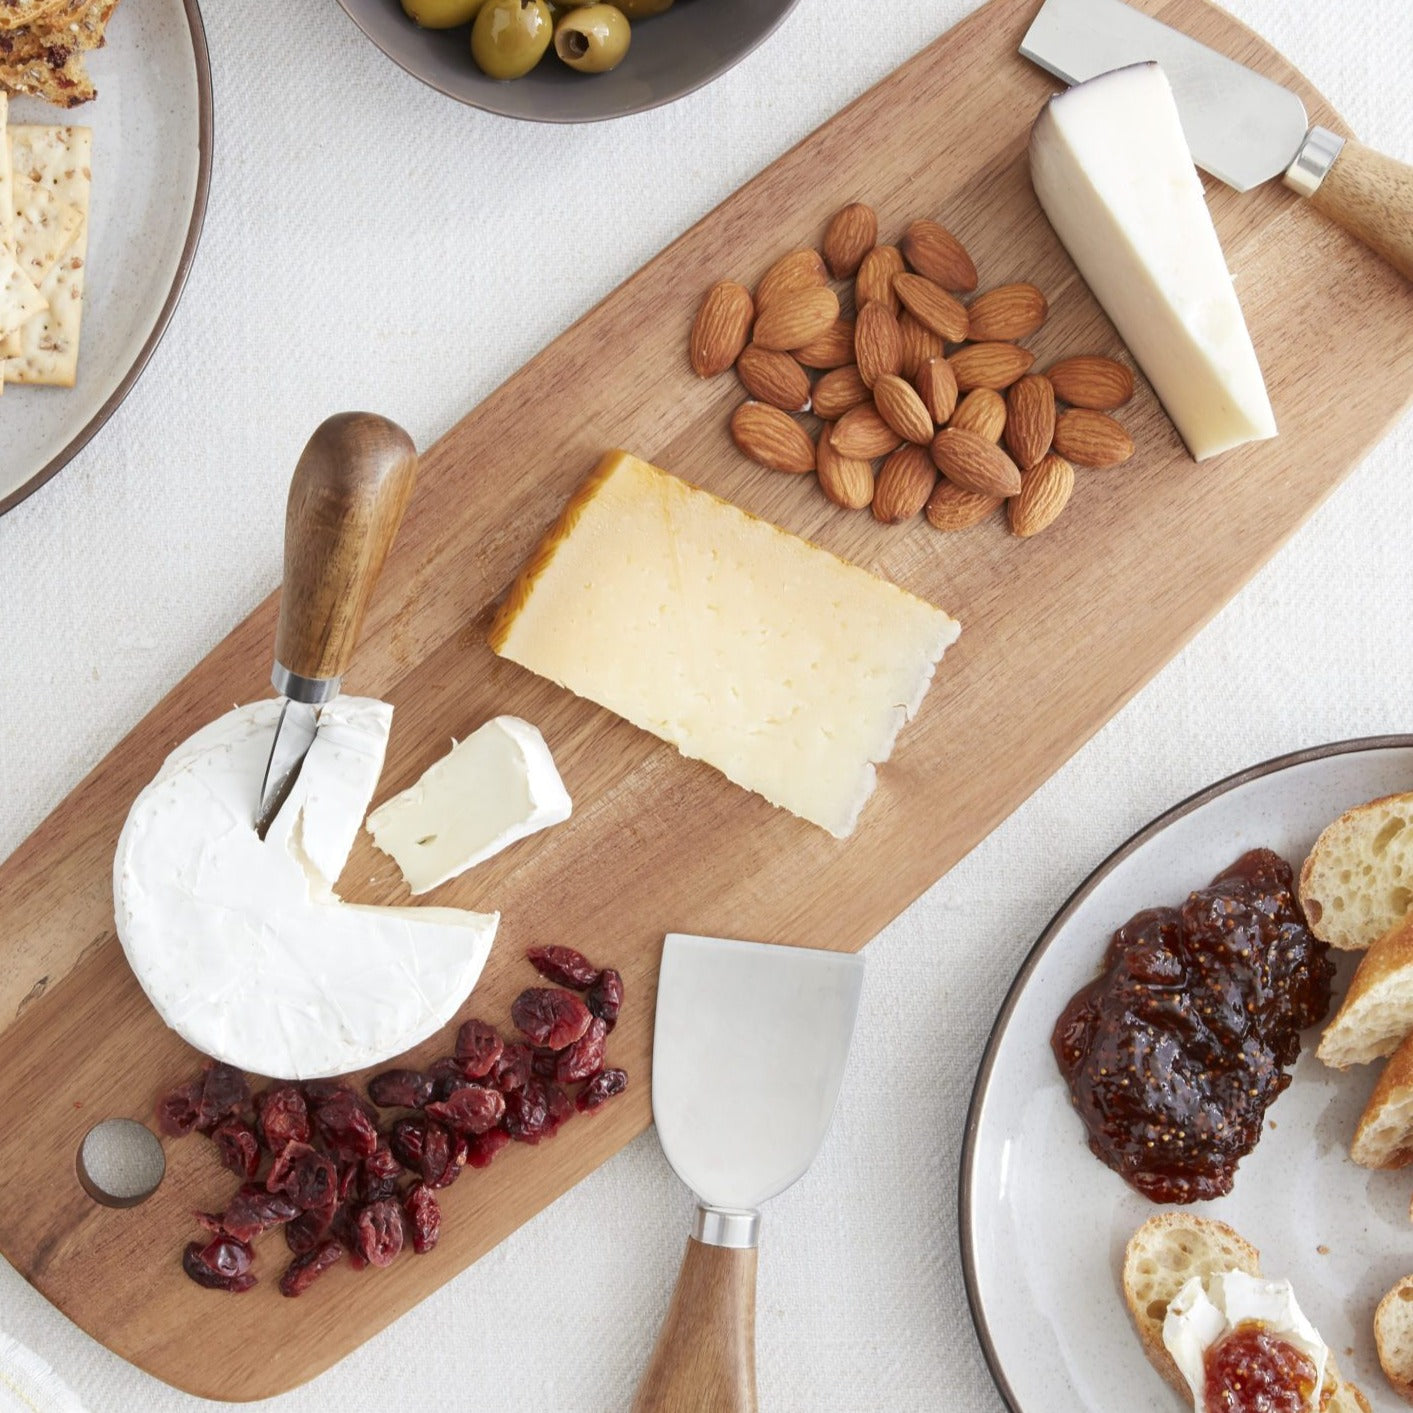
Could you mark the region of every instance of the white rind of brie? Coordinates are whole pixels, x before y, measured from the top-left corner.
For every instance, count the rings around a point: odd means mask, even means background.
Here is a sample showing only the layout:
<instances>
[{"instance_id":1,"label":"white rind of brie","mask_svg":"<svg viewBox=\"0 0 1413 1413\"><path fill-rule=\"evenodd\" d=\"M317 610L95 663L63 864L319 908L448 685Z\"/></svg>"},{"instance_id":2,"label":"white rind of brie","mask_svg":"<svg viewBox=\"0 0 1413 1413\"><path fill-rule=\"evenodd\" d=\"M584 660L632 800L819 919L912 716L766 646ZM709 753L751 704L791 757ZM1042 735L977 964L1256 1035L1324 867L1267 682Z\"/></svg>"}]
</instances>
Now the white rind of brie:
<instances>
[{"instance_id":1,"label":"white rind of brie","mask_svg":"<svg viewBox=\"0 0 1413 1413\"><path fill-rule=\"evenodd\" d=\"M113 862L117 931L134 974L166 1023L202 1052L251 1072L283 1079L306 1079L341 1074L386 1060L418 1043L450 1021L475 984L488 955L500 917L453 909L344 905L333 892L381 772L393 708L376 700L340 697L321 709L320 727L288 799L262 843L252 825L281 703L272 699L237 708L201 729L173 752L131 807Z\"/></svg>"},{"instance_id":2,"label":"white rind of brie","mask_svg":"<svg viewBox=\"0 0 1413 1413\"><path fill-rule=\"evenodd\" d=\"M1069 254L1149 380L1194 458L1199 461L1251 441L1273 438L1278 432L1263 378L1234 287L1183 132L1169 83L1158 64L1146 63L1110 72L1075 86L1051 99L1035 123L1030 142L1031 179L1039 202Z\"/></svg>"},{"instance_id":3,"label":"white rind of brie","mask_svg":"<svg viewBox=\"0 0 1413 1413\"><path fill-rule=\"evenodd\" d=\"M1239 1270L1189 1279L1169 1305L1163 1325L1163 1342L1193 1393L1195 1413L1205 1413L1205 1352L1240 1323L1255 1320L1308 1356L1316 1368L1317 1378L1309 1406L1312 1413L1319 1408L1329 1350L1297 1304L1290 1283L1254 1277Z\"/></svg>"},{"instance_id":4,"label":"white rind of brie","mask_svg":"<svg viewBox=\"0 0 1413 1413\"><path fill-rule=\"evenodd\" d=\"M489 720L428 769L413 786L385 802L368 817L367 827L379 849L393 857L414 895L425 893L529 835L570 818L572 805L547 745L537 727L515 716L502 716Z\"/></svg>"}]
</instances>

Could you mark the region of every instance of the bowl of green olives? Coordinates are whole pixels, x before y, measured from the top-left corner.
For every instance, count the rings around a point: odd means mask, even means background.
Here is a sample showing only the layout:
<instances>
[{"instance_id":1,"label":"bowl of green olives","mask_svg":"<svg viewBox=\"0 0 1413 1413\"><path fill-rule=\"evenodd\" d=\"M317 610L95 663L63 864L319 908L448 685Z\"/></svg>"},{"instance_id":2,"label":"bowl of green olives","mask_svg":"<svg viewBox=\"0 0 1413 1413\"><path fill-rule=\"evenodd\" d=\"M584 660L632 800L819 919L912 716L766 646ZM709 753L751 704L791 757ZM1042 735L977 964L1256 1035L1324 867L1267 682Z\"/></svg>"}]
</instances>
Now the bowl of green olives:
<instances>
[{"instance_id":1,"label":"bowl of green olives","mask_svg":"<svg viewBox=\"0 0 1413 1413\"><path fill-rule=\"evenodd\" d=\"M688 94L731 68L770 34L798 0L545 0L339 0L344 9L373 43L404 70L458 101L505 116L544 122L590 122L641 112Z\"/></svg>"}]
</instances>

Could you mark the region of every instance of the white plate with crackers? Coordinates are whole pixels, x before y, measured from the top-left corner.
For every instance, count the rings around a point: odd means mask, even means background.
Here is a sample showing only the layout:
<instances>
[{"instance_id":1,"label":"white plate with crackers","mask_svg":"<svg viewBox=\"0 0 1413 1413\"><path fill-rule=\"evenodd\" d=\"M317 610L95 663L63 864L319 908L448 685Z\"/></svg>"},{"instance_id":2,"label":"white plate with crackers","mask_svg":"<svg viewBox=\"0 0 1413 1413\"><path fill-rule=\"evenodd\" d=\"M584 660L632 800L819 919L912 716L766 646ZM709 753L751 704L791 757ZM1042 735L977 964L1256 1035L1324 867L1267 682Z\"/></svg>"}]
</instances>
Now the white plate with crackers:
<instances>
[{"instance_id":1,"label":"white plate with crackers","mask_svg":"<svg viewBox=\"0 0 1413 1413\"><path fill-rule=\"evenodd\" d=\"M211 82L204 33L197 0L0 0L0 499L1 514L41 487L96 434L139 377L178 302L197 247L209 186L212 146Z\"/></svg>"},{"instance_id":2,"label":"white plate with crackers","mask_svg":"<svg viewBox=\"0 0 1413 1413\"><path fill-rule=\"evenodd\" d=\"M1013 1413L1177 1413L1186 1405L1150 1366L1126 1308L1120 1278L1126 1242L1149 1217L1164 1209L1221 1219L1259 1248L1265 1275L1289 1280L1303 1310L1352 1380L1378 1409L1400 1406L1377 1359L1372 1320L1380 1298L1413 1270L1412 1169L1375 1170L1354 1164L1349 1148L1382 1066L1326 1067L1315 1055L1320 1029L1305 1031L1291 1084L1270 1106L1256 1148L1240 1161L1229 1195L1184 1207L1161 1207L1136 1191L1092 1154L1050 1046L1052 1030L1071 997L1098 975L1112 933L1141 909L1180 903L1251 849L1272 848L1298 872L1319 835L1346 810L1386 795L1413 790L1413 735L1339 743L1279 758L1217 783L1167 812L1131 838L1086 879L1040 936L1005 999L982 1062L968 1119L961 1170L960 1221L964 1274L976 1330L1002 1400ZM1330 1016L1339 1008L1360 954L1330 949L1337 966Z\"/></svg>"}]
</instances>

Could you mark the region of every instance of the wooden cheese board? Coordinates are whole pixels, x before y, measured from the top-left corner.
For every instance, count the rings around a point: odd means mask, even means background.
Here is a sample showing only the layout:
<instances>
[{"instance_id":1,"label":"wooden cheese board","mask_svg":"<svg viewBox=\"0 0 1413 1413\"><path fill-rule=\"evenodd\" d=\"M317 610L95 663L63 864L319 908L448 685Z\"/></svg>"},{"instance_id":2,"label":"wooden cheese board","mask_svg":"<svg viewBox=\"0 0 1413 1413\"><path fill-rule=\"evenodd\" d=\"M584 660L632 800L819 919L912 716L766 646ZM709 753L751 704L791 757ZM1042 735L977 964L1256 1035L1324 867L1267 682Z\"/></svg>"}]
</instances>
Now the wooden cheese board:
<instances>
[{"instance_id":1,"label":"wooden cheese board","mask_svg":"<svg viewBox=\"0 0 1413 1413\"><path fill-rule=\"evenodd\" d=\"M297 1386L376 1333L597 1167L649 1123L651 1018L658 951L669 929L856 950L1006 817L1200 628L1356 464L1413 396L1413 287L1277 184L1240 196L1215 185L1209 195L1282 426L1280 438L1197 466L1144 385L1123 415L1140 451L1126 469L1082 473L1070 510L1042 537L1018 542L997 522L945 537L922 521L894 528L831 506L808 480L756 469L730 446L726 419L743 394L731 375L702 383L687 368L685 338L701 292L723 275L751 282L786 248L815 241L835 208L857 198L877 207L885 240L918 215L941 218L974 253L984 287L1029 278L1046 290L1053 314L1033 343L1042 365L1066 353L1121 350L1031 196L1025 154L1029 123L1055 86L1015 53L1038 0L992 0L754 179L566 332L424 454L420 485L384 573L347 689L389 699L397 710L379 800L400 789L487 716L513 711L543 728L576 804L574 818L445 886L429 901L504 912L493 957L467 1011L505 1025L510 999L533 979L522 953L532 942L565 942L624 972L628 1000L609 1055L633 1076L628 1094L538 1149L514 1145L487 1171L469 1173L446 1194L444 1235L436 1253L369 1274L337 1269L298 1302L276 1293L282 1242L266 1237L258 1288L238 1298L196 1290L178 1265L193 1208L218 1205L231 1183L204 1142L167 1143L167 1176L150 1200L122 1210L91 1201L75 1177L75 1154L91 1124L113 1116L150 1120L155 1095L193 1070L195 1055L162 1025L129 972L114 933L109 867L127 807L173 745L234 703L266 695L277 602L269 598L143 720L0 869L0 1170L16 1199L0 1207L0 1250L35 1286L94 1337L154 1375L207 1398L256 1399ZM491 655L484 640L494 605L578 481L615 444L630 449L939 603L965 625L915 723L906 730L853 839L842 843L754 798L618 719ZM1205 0L1141 0L1141 7L1302 92L1313 121L1342 128L1328 104L1268 46ZM343 896L359 902L408 902L395 869L362 838L343 877ZM446 1052L445 1036L417 1056Z\"/></svg>"}]
</instances>

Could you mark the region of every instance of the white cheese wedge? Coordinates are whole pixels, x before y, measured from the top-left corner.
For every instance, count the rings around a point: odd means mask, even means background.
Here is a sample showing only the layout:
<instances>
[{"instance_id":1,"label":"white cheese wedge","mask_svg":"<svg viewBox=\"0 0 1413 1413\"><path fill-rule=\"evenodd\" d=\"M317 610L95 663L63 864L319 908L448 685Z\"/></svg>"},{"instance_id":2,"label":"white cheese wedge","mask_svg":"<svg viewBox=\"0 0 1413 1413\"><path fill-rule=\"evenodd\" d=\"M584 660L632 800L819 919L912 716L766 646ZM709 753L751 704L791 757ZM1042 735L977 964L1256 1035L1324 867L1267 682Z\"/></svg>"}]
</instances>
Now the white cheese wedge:
<instances>
[{"instance_id":1,"label":"white cheese wedge","mask_svg":"<svg viewBox=\"0 0 1413 1413\"><path fill-rule=\"evenodd\" d=\"M1207 1407L1205 1358L1207 1350L1242 1323L1256 1322L1309 1357L1317 1372L1316 1385L1308 1405L1312 1413L1318 1408L1330 1351L1298 1306L1289 1282L1267 1280L1236 1271L1189 1279L1169 1305L1163 1325L1163 1342L1192 1391L1195 1413L1205 1413Z\"/></svg>"},{"instance_id":2,"label":"white cheese wedge","mask_svg":"<svg viewBox=\"0 0 1413 1413\"><path fill-rule=\"evenodd\" d=\"M728 779L841 838L850 834L875 784L875 763L888 760L900 727L916 713L942 654L961 632L957 622L927 602L624 452L611 452L571 501L514 586L489 635L494 651L613 711L721 771Z\"/></svg>"},{"instance_id":3,"label":"white cheese wedge","mask_svg":"<svg viewBox=\"0 0 1413 1413\"><path fill-rule=\"evenodd\" d=\"M499 916L451 909L344 905L333 892L378 780L391 721L391 706L369 699L339 698L323 708L320 728L288 800L262 843L252 822L281 704L271 699L235 709L203 728L173 752L131 807L114 860L115 912L119 936L134 973L163 1019L196 1048L245 1070L287 1080L343 1074L394 1057L450 1022L478 979L495 935Z\"/></svg>"},{"instance_id":4,"label":"white cheese wedge","mask_svg":"<svg viewBox=\"0 0 1413 1413\"><path fill-rule=\"evenodd\" d=\"M524 838L571 817L571 801L541 733L530 722L503 715L487 722L426 771L414 785L384 803L368 817L367 826L378 848L393 857L414 895L425 893Z\"/></svg>"},{"instance_id":5,"label":"white cheese wedge","mask_svg":"<svg viewBox=\"0 0 1413 1413\"><path fill-rule=\"evenodd\" d=\"M1038 200L1080 272L1148 378L1194 458L1199 461L1248 442L1275 437L1277 428L1263 379L1230 274L1184 137L1169 82L1157 64L1147 63L1111 72L1077 85L1051 99L1034 126L1030 142L1031 177Z\"/></svg>"}]
</instances>

